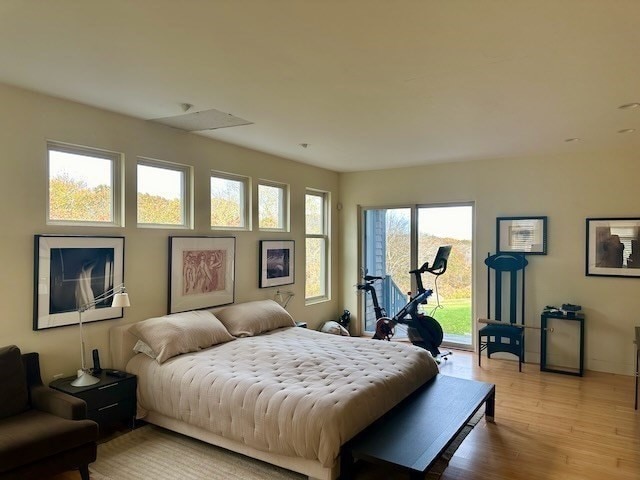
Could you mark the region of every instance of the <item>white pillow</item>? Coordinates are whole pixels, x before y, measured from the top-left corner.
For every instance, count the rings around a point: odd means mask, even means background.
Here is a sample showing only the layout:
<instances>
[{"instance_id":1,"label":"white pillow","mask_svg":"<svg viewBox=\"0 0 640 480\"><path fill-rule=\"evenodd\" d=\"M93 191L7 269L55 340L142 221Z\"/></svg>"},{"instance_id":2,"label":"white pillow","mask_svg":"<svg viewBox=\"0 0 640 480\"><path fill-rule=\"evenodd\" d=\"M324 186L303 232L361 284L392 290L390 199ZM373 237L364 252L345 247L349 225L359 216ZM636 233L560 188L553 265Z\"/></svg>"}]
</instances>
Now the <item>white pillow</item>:
<instances>
[{"instance_id":1,"label":"white pillow","mask_svg":"<svg viewBox=\"0 0 640 480\"><path fill-rule=\"evenodd\" d=\"M227 329L232 336L239 337L245 337L258 335L261 333L284 327L295 327L295 322L288 312L273 300L261 300L233 305L216 312L217 317Z\"/></svg>"},{"instance_id":2,"label":"white pillow","mask_svg":"<svg viewBox=\"0 0 640 480\"><path fill-rule=\"evenodd\" d=\"M321 332L328 333L336 335L345 336L350 336L348 330L346 329L336 321L329 321L324 323L321 329Z\"/></svg>"},{"instance_id":3,"label":"white pillow","mask_svg":"<svg viewBox=\"0 0 640 480\"><path fill-rule=\"evenodd\" d=\"M151 347L141 340L138 340L133 348L133 351L137 353L142 353L148 356L153 359L156 359L157 355L156 354Z\"/></svg>"},{"instance_id":4,"label":"white pillow","mask_svg":"<svg viewBox=\"0 0 640 480\"><path fill-rule=\"evenodd\" d=\"M192 352L218 344L234 340L233 336L227 331L222 323L210 311L190 311L149 319L133 325L129 331L150 348L151 354L147 351L143 352L162 363L172 357L184 353ZM135 345L142 350L146 350L142 345Z\"/></svg>"}]
</instances>

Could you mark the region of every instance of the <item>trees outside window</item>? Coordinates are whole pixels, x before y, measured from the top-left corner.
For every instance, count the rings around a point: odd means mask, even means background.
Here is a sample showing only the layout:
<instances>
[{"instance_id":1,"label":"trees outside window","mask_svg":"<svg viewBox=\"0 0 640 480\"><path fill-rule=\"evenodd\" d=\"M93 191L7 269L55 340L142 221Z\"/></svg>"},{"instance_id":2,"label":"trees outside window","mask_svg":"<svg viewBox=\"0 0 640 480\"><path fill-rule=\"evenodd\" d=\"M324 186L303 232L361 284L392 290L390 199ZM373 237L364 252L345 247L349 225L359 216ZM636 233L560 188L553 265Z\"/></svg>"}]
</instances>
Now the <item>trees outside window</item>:
<instances>
[{"instance_id":1,"label":"trees outside window","mask_svg":"<svg viewBox=\"0 0 640 480\"><path fill-rule=\"evenodd\" d=\"M249 205L250 179L247 177L215 171L211 173L211 182L210 186L211 196L211 229L225 229L250 230L250 210Z\"/></svg>"},{"instance_id":2,"label":"trees outside window","mask_svg":"<svg viewBox=\"0 0 640 480\"><path fill-rule=\"evenodd\" d=\"M261 180L258 185L258 225L260 230L275 231L288 231L288 217L289 213L288 206L288 186L283 184Z\"/></svg>"},{"instance_id":3,"label":"trees outside window","mask_svg":"<svg viewBox=\"0 0 640 480\"><path fill-rule=\"evenodd\" d=\"M56 142L47 142L48 158L47 224L83 224L113 226L121 226L122 206L120 199L122 158L121 154L92 148L69 145Z\"/></svg>"},{"instance_id":4,"label":"trees outside window","mask_svg":"<svg viewBox=\"0 0 640 480\"><path fill-rule=\"evenodd\" d=\"M190 228L192 224L191 217L191 167L155 160L139 158L137 166L137 226L146 227Z\"/></svg>"},{"instance_id":5,"label":"trees outside window","mask_svg":"<svg viewBox=\"0 0 640 480\"><path fill-rule=\"evenodd\" d=\"M329 284L329 229L328 206L328 193L312 190L308 190L305 196L305 298L307 302L313 302L329 298Z\"/></svg>"}]
</instances>

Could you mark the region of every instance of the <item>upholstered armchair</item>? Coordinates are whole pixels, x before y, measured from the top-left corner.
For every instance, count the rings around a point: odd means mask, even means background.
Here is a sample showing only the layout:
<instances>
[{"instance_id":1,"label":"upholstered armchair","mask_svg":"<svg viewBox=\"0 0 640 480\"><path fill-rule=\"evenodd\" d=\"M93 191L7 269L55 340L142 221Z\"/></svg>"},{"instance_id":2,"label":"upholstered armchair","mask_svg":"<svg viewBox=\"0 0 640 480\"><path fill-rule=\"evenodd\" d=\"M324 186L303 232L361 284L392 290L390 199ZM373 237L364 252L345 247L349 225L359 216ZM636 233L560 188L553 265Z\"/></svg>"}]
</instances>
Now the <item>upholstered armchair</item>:
<instances>
[{"instance_id":1,"label":"upholstered armchair","mask_svg":"<svg viewBox=\"0 0 640 480\"><path fill-rule=\"evenodd\" d=\"M84 401L42 385L38 353L30 353L22 355L17 346L0 347L0 480L29 479L42 478L72 469L79 469L83 480L89 480L88 464L96 460L96 442L98 434L98 424L86 418L86 405Z\"/></svg>"}]
</instances>

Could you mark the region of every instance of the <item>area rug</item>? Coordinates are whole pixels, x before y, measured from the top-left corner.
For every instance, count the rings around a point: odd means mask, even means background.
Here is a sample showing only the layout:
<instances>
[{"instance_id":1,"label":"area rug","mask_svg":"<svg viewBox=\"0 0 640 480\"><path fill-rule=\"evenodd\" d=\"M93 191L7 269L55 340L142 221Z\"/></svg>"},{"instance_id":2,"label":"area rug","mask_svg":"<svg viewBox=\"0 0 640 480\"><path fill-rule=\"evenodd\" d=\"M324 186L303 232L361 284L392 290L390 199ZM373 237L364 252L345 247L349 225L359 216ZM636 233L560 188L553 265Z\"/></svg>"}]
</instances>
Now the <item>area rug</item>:
<instances>
[{"instance_id":1,"label":"area rug","mask_svg":"<svg viewBox=\"0 0 640 480\"><path fill-rule=\"evenodd\" d=\"M99 445L97 460L90 466L91 480L97 480L260 480L301 480L307 477L179 434L151 425L147 425ZM484 413L479 413L474 416L426 475L425 480L437 480L442 475L455 451L460 444L482 417ZM357 478L363 480L404 479L407 475L388 469L362 463L358 465Z\"/></svg>"}]
</instances>

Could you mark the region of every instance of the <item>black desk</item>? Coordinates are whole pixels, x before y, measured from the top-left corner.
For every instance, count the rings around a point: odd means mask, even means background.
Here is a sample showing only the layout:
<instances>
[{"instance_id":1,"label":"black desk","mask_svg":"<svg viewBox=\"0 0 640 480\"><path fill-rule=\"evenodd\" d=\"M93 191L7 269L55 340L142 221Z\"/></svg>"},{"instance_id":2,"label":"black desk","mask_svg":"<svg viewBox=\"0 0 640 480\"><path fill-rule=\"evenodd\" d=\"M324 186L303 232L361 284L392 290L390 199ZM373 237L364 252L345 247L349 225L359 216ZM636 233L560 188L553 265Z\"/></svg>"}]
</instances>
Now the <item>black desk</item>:
<instances>
[{"instance_id":1,"label":"black desk","mask_svg":"<svg viewBox=\"0 0 640 480\"><path fill-rule=\"evenodd\" d=\"M560 312L543 312L541 316L541 344L540 371L559 373L571 375L583 376L584 370L584 322L585 318L583 314L577 314L572 317L564 315ZM577 352L579 365L577 368L571 367L549 366L547 364L548 319L553 319L578 322L579 328L579 343Z\"/></svg>"}]
</instances>

